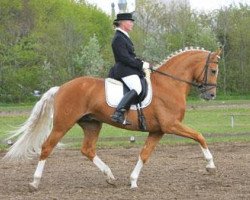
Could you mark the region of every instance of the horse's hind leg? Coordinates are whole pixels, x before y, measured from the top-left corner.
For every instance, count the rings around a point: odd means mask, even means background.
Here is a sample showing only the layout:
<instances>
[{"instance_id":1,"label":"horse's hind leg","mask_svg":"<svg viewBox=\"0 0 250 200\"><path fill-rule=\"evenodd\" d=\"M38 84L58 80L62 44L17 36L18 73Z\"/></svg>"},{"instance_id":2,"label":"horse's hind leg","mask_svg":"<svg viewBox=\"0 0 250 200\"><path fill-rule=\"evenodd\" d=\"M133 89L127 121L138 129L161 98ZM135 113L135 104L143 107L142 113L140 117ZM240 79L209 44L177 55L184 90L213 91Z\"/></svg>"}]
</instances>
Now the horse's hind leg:
<instances>
[{"instance_id":1,"label":"horse's hind leg","mask_svg":"<svg viewBox=\"0 0 250 200\"><path fill-rule=\"evenodd\" d=\"M67 131L59 131L54 128L56 127L54 127L46 141L43 143L40 157L34 176L33 182L29 184L29 187L30 191L34 191L37 190L40 182L45 164L47 158L50 154L59 141L64 135Z\"/></svg>"},{"instance_id":2,"label":"horse's hind leg","mask_svg":"<svg viewBox=\"0 0 250 200\"><path fill-rule=\"evenodd\" d=\"M185 137L190 138L200 143L201 148L205 158L207 162L206 168L208 172L214 172L216 168L213 159L213 157L209 150L206 142L204 137L198 132L179 122L174 125L169 132L170 132L177 135Z\"/></svg>"},{"instance_id":3,"label":"horse's hind leg","mask_svg":"<svg viewBox=\"0 0 250 200\"><path fill-rule=\"evenodd\" d=\"M94 120L91 120L87 121L82 121L78 123L82 128L84 132L84 138L81 151L83 155L84 155L90 159L107 177L107 181L109 184L113 184L113 182L115 179L114 175L112 174L111 170L96 154L96 143L98 139L99 133L101 129L102 125L102 123L98 121Z\"/></svg>"}]
</instances>

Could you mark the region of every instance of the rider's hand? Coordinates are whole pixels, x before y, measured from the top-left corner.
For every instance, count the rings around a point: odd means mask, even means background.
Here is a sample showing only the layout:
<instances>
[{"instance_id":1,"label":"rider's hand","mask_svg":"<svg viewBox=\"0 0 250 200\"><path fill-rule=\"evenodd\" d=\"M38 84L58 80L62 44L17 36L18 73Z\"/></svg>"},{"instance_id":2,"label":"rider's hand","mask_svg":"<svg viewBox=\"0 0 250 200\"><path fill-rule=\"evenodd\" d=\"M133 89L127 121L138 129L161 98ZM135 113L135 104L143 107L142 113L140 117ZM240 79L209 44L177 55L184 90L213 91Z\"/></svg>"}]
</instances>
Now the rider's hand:
<instances>
[{"instance_id":1,"label":"rider's hand","mask_svg":"<svg viewBox=\"0 0 250 200\"><path fill-rule=\"evenodd\" d=\"M146 70L150 68L150 64L149 63L144 61L143 64L143 70Z\"/></svg>"}]
</instances>

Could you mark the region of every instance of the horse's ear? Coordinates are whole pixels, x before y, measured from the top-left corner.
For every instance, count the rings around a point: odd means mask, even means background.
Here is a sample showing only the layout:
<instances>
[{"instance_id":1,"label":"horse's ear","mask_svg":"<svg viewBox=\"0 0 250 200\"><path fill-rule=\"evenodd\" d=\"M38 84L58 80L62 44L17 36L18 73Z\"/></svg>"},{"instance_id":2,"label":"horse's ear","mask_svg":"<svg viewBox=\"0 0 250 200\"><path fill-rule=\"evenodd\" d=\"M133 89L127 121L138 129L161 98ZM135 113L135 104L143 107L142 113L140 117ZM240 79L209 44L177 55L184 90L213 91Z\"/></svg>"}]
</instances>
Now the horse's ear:
<instances>
[{"instance_id":1,"label":"horse's ear","mask_svg":"<svg viewBox=\"0 0 250 200\"><path fill-rule=\"evenodd\" d=\"M216 52L217 56L220 56L222 54L223 48L225 46L221 46L221 48L220 46Z\"/></svg>"}]
</instances>

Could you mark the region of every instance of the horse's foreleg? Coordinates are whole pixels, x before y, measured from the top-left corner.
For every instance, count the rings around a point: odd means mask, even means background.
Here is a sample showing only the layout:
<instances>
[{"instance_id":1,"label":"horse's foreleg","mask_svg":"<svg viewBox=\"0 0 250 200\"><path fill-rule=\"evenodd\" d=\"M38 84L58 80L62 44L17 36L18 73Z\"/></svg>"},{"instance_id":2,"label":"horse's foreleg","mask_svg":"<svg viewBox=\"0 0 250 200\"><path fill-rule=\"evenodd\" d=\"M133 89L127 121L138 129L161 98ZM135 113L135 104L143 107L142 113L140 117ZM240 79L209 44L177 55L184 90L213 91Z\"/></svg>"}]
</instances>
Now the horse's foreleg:
<instances>
[{"instance_id":1,"label":"horse's foreleg","mask_svg":"<svg viewBox=\"0 0 250 200\"><path fill-rule=\"evenodd\" d=\"M162 138L163 134L164 133L149 133L148 137L141 152L137 163L130 177L131 184L131 188L137 188L137 181L140 173L143 166L146 162L153 151L155 147L161 138Z\"/></svg>"},{"instance_id":2,"label":"horse's foreleg","mask_svg":"<svg viewBox=\"0 0 250 200\"><path fill-rule=\"evenodd\" d=\"M114 175L112 174L111 170L96 154L96 143L98 139L99 133L102 126L101 122L95 121L94 120L90 122L82 122L78 124L83 128L84 132L84 138L82 148L81 150L82 154L89 158L107 177L107 181L109 184L113 184L113 182L115 179Z\"/></svg>"},{"instance_id":3,"label":"horse's foreleg","mask_svg":"<svg viewBox=\"0 0 250 200\"><path fill-rule=\"evenodd\" d=\"M207 162L207 163L206 167L207 171L212 172L216 169L213 159L213 157L209 150L206 142L204 136L203 138L202 134L190 128L179 122L172 127L171 128L170 132L177 135L185 137L190 138L200 143L201 148L205 158Z\"/></svg>"},{"instance_id":4,"label":"horse's foreleg","mask_svg":"<svg viewBox=\"0 0 250 200\"><path fill-rule=\"evenodd\" d=\"M207 171L212 173L214 172L216 168L214 163L212 154L211 153L208 148L204 148L201 146L202 151L207 162L206 169Z\"/></svg>"}]
</instances>

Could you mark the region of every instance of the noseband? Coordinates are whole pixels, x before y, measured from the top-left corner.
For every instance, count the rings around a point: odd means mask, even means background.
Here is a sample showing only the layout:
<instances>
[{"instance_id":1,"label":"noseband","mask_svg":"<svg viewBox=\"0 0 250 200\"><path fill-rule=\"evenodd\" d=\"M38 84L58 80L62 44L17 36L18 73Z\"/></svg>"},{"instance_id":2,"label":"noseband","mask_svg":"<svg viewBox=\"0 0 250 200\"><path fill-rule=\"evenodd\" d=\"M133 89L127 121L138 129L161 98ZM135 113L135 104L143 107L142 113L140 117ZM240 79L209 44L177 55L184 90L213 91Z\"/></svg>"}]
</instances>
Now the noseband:
<instances>
[{"instance_id":1,"label":"noseband","mask_svg":"<svg viewBox=\"0 0 250 200\"><path fill-rule=\"evenodd\" d=\"M214 63L218 64L218 62L211 62L210 60L211 52L209 52L209 54L207 58L206 63L202 71L200 76L199 77L203 74L204 71L204 75L201 83L196 83L195 85L201 93L205 93L205 92L217 87L217 84L208 83L208 71L209 63Z\"/></svg>"},{"instance_id":2,"label":"noseband","mask_svg":"<svg viewBox=\"0 0 250 200\"><path fill-rule=\"evenodd\" d=\"M202 80L203 81L199 83L195 82L192 82L182 79L179 78L170 74L159 71L155 69L152 68L154 67L150 67L151 72L155 72L160 74L171 78L178 81L186 83L195 87L199 89L198 90L202 93L206 93L205 92L217 87L217 84L208 83L208 68L210 63L214 63L218 64L218 62L211 62L210 59L211 53L210 51L206 61L205 65L199 77L204 73L204 75Z\"/></svg>"}]
</instances>

